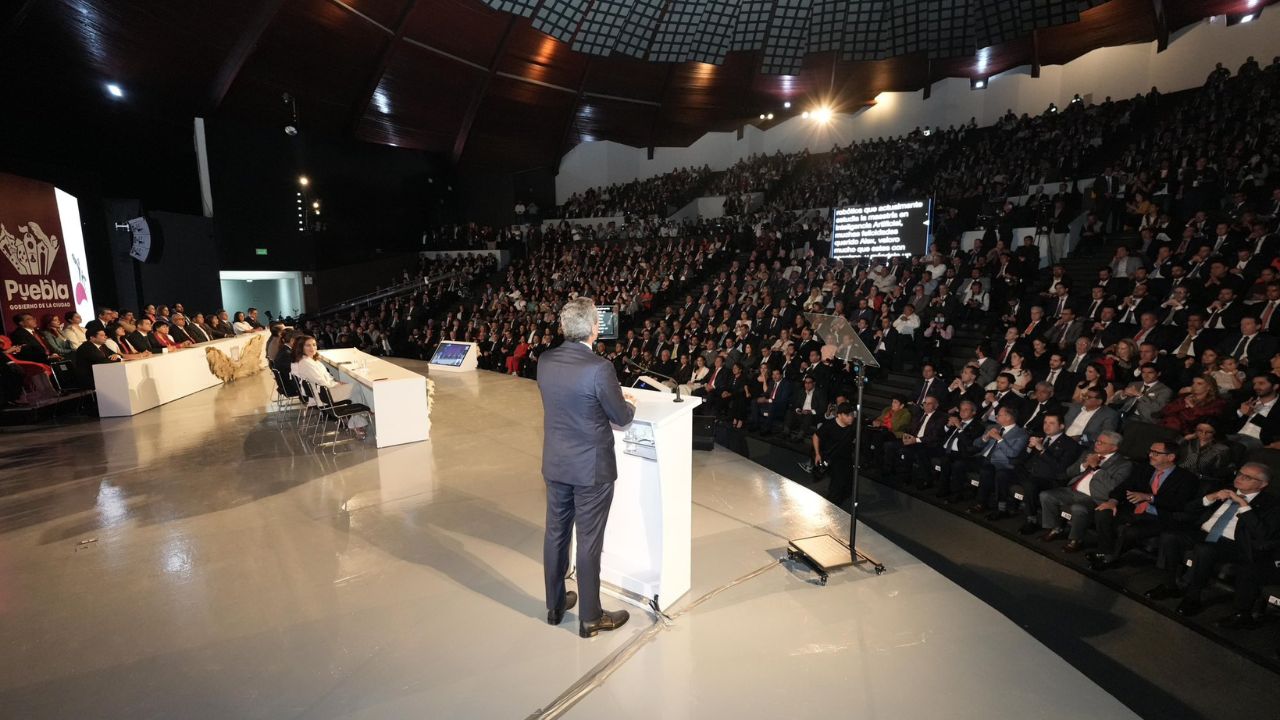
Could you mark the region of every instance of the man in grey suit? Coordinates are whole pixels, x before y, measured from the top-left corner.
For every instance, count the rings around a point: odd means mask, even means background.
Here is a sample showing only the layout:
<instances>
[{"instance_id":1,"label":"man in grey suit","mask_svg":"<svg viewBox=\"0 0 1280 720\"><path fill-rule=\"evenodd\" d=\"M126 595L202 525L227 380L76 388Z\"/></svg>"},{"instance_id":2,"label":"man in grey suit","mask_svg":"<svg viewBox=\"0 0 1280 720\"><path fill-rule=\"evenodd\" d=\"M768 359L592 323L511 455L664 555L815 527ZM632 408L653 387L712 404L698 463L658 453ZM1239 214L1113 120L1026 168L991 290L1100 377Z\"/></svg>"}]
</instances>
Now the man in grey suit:
<instances>
[{"instance_id":1,"label":"man in grey suit","mask_svg":"<svg viewBox=\"0 0 1280 720\"><path fill-rule=\"evenodd\" d=\"M1119 415L1117 411L1104 405L1105 391L1098 388L1090 388L1085 394L1083 405L1073 406L1064 419L1066 435L1086 445L1095 440L1105 431L1116 431L1119 426Z\"/></svg>"},{"instance_id":2,"label":"man in grey suit","mask_svg":"<svg viewBox=\"0 0 1280 720\"><path fill-rule=\"evenodd\" d=\"M1094 443L1094 452L1085 456L1075 469L1077 473L1065 487L1045 489L1040 493L1041 513L1041 525L1046 531L1041 540L1048 542L1068 533L1068 541L1062 551L1070 553L1079 551L1097 505L1108 500L1113 490L1127 480L1133 464L1118 452L1123 437L1115 431L1103 431ZM1071 516L1069 531L1063 526L1061 516L1064 508L1068 508Z\"/></svg>"},{"instance_id":3,"label":"man in grey suit","mask_svg":"<svg viewBox=\"0 0 1280 720\"><path fill-rule=\"evenodd\" d=\"M558 625L579 596L565 589L572 529L577 528L576 575L581 598L579 635L586 638L622 626L630 616L625 610L603 611L599 595L600 557L617 474L612 425L627 426L634 418L635 400L622 393L612 364L591 350L598 335L596 308L590 297L570 299L560 312L560 323L566 342L540 356L537 380L544 408L544 438L542 471L547 488L547 508L544 547L544 570L549 624Z\"/></svg>"},{"instance_id":4,"label":"man in grey suit","mask_svg":"<svg viewBox=\"0 0 1280 720\"><path fill-rule=\"evenodd\" d=\"M1119 413L1122 420L1131 418L1148 423L1158 423L1158 414L1173 397L1173 392L1168 386L1161 382L1159 370L1153 362L1141 365L1141 381L1131 383L1120 392L1116 393L1110 403Z\"/></svg>"}]
</instances>

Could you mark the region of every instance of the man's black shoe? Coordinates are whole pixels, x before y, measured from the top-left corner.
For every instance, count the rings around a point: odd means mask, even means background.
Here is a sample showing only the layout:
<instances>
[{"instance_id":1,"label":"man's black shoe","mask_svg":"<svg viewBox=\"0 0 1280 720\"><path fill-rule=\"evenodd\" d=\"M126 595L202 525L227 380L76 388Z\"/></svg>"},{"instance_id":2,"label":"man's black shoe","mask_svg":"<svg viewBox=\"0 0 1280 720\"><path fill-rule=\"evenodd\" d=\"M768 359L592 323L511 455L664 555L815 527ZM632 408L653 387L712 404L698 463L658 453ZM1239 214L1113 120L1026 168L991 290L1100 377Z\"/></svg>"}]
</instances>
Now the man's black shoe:
<instances>
[{"instance_id":1,"label":"man's black shoe","mask_svg":"<svg viewBox=\"0 0 1280 720\"><path fill-rule=\"evenodd\" d=\"M1144 598L1157 601L1181 596L1182 592L1177 588L1163 583L1152 588L1144 593Z\"/></svg>"},{"instance_id":2,"label":"man's black shoe","mask_svg":"<svg viewBox=\"0 0 1280 720\"><path fill-rule=\"evenodd\" d=\"M580 621L579 637L588 638L595 636L598 632L615 630L625 624L629 618L629 613L625 609L615 611L603 611L601 616L597 620L589 622Z\"/></svg>"},{"instance_id":3,"label":"man's black shoe","mask_svg":"<svg viewBox=\"0 0 1280 720\"><path fill-rule=\"evenodd\" d=\"M1262 626L1262 622L1249 613L1243 613L1237 612L1216 622L1217 627L1224 629L1245 630L1251 630Z\"/></svg>"},{"instance_id":4,"label":"man's black shoe","mask_svg":"<svg viewBox=\"0 0 1280 720\"><path fill-rule=\"evenodd\" d=\"M555 626L562 622L564 614L575 606L578 598L577 593L571 590L565 592L565 599L564 606L560 611L548 610L547 619L548 624Z\"/></svg>"},{"instance_id":5,"label":"man's black shoe","mask_svg":"<svg viewBox=\"0 0 1280 720\"><path fill-rule=\"evenodd\" d=\"M1203 606L1201 602L1191 597L1184 597L1177 607L1176 612L1179 616L1186 617L1192 617L1199 614L1203 610Z\"/></svg>"}]
</instances>

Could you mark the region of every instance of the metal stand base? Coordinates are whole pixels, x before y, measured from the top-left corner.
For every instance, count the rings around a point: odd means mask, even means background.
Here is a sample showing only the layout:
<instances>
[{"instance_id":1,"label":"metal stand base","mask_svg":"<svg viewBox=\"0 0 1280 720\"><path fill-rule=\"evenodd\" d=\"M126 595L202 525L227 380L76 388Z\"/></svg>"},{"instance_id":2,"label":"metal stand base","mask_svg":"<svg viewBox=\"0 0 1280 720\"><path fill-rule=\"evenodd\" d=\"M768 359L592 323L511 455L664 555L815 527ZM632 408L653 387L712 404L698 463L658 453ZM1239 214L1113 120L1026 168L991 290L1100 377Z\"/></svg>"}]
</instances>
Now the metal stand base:
<instances>
[{"instance_id":1,"label":"metal stand base","mask_svg":"<svg viewBox=\"0 0 1280 720\"><path fill-rule=\"evenodd\" d=\"M886 568L883 564L871 557L855 549L851 549L844 541L831 535L826 534L788 541L787 558L804 563L818 575L820 584L826 586L830 571L855 564L869 563L873 568L876 575L884 573Z\"/></svg>"}]
</instances>

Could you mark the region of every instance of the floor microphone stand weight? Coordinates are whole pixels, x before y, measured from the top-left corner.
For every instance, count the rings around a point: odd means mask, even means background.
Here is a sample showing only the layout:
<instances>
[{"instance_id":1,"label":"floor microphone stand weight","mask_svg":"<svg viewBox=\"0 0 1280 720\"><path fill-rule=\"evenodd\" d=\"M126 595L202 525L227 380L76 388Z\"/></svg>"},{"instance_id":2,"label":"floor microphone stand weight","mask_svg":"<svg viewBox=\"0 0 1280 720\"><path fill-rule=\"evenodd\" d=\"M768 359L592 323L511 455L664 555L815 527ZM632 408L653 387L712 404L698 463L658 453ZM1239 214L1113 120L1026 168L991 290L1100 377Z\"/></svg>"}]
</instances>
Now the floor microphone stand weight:
<instances>
[{"instance_id":1,"label":"floor microphone stand weight","mask_svg":"<svg viewBox=\"0 0 1280 720\"><path fill-rule=\"evenodd\" d=\"M861 436L864 423L863 412L863 395L867 368L880 366L843 317L805 313L815 327L815 334L827 338L849 338L845 343L835 343L844 360L853 370L856 392L855 436L850 521L848 542L829 534L790 540L787 550L788 558L801 562L818 574L820 584L826 585L830 571L844 566L869 563L877 576L886 571L884 564L857 549L856 538L861 456Z\"/></svg>"}]
</instances>

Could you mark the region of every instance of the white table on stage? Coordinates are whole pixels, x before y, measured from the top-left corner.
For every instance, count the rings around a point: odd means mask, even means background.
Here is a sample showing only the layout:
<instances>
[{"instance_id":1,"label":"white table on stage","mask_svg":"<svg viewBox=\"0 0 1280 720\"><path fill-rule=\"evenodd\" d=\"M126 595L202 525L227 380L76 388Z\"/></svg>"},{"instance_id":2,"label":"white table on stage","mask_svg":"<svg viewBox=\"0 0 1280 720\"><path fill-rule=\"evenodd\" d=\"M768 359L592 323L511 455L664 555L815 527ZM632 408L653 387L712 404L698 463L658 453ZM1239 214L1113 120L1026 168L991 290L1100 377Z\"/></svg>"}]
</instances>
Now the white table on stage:
<instances>
[{"instance_id":1,"label":"white table on stage","mask_svg":"<svg viewBox=\"0 0 1280 720\"><path fill-rule=\"evenodd\" d=\"M376 446L380 448L429 439L430 424L426 377L382 359L354 349L326 349L319 352L319 358L335 372L340 381L362 385L371 399L369 405L375 414L374 427Z\"/></svg>"},{"instance_id":2,"label":"white table on stage","mask_svg":"<svg viewBox=\"0 0 1280 720\"><path fill-rule=\"evenodd\" d=\"M691 530L692 422L693 410L701 404L701 398L687 397L680 403L673 402L674 394L654 391L624 388L638 403L633 423L624 428L614 428L618 477L605 534L601 562L601 581L622 591L630 601L656 602L660 608L668 608L691 589Z\"/></svg>"},{"instance_id":3,"label":"white table on stage","mask_svg":"<svg viewBox=\"0 0 1280 720\"><path fill-rule=\"evenodd\" d=\"M121 417L134 415L205 389L221 385L222 381L210 371L205 351L208 347L215 347L236 361L240 352L257 333L248 333L238 336L216 340L177 351L153 355L148 358L117 363L106 363L93 366L97 399L100 417Z\"/></svg>"}]
</instances>

